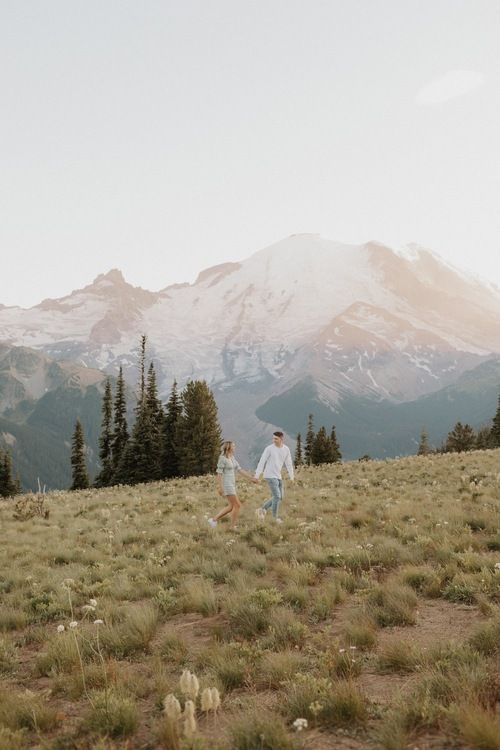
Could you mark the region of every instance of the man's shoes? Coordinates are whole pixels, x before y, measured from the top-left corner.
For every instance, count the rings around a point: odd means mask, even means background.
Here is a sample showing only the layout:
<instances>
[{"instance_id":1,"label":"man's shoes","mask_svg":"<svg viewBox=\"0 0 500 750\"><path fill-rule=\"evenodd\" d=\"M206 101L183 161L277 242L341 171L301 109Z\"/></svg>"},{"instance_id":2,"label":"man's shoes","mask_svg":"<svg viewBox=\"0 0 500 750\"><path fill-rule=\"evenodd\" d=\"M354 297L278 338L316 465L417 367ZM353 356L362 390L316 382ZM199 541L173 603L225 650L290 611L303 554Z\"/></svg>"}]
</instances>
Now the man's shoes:
<instances>
[{"instance_id":1,"label":"man's shoes","mask_svg":"<svg viewBox=\"0 0 500 750\"><path fill-rule=\"evenodd\" d=\"M278 524L282 524L283 522L283 520L279 517L275 517L274 521Z\"/></svg>"},{"instance_id":2,"label":"man's shoes","mask_svg":"<svg viewBox=\"0 0 500 750\"><path fill-rule=\"evenodd\" d=\"M215 528L217 525L217 520L216 522L213 518L209 518L207 521L209 525L211 528Z\"/></svg>"}]
</instances>

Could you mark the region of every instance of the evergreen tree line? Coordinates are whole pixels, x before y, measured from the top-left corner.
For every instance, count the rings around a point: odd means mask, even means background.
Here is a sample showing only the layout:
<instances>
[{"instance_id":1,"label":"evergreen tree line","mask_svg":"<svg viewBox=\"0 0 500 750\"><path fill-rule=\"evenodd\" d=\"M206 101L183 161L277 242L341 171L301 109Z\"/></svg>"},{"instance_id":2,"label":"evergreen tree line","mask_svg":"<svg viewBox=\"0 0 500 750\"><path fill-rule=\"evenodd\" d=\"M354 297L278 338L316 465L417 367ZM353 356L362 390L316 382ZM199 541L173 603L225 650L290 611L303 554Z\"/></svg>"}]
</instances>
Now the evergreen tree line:
<instances>
[{"instance_id":1,"label":"evergreen tree line","mask_svg":"<svg viewBox=\"0 0 500 750\"><path fill-rule=\"evenodd\" d=\"M12 460L9 452L0 449L0 497L10 497L20 493L21 490L19 477L15 478L13 477Z\"/></svg>"},{"instance_id":2,"label":"evergreen tree line","mask_svg":"<svg viewBox=\"0 0 500 750\"><path fill-rule=\"evenodd\" d=\"M500 397L499 395L496 413L493 418L491 427L487 426L483 426L476 431L467 423L457 422L439 447L435 448L429 446L427 433L424 428L421 432L417 455L428 455L434 453L463 452L475 450L481 450L500 447Z\"/></svg>"},{"instance_id":3,"label":"evergreen tree line","mask_svg":"<svg viewBox=\"0 0 500 750\"><path fill-rule=\"evenodd\" d=\"M302 439L299 432L296 439L296 447L294 461L295 466L298 467L304 464L309 465L316 465L340 462L342 457L336 435L335 425L332 425L330 435L328 435L325 427L321 426L315 434L313 415L309 413L304 448L302 450Z\"/></svg>"},{"instance_id":4,"label":"evergreen tree line","mask_svg":"<svg viewBox=\"0 0 500 750\"><path fill-rule=\"evenodd\" d=\"M106 381L102 405L102 427L99 442L100 469L93 486L102 487L118 484L130 484L210 473L215 471L220 450L221 436L216 403L206 381L190 381L180 393L175 380L167 403L163 405L158 396L156 373L152 361L146 371L146 335L141 340L139 372L139 390L134 425L129 431L125 387L122 367L119 371L114 397L110 380ZM85 463L85 442L81 423L77 420L73 436L71 459L73 483L71 489L83 489L89 487L90 483Z\"/></svg>"}]
</instances>

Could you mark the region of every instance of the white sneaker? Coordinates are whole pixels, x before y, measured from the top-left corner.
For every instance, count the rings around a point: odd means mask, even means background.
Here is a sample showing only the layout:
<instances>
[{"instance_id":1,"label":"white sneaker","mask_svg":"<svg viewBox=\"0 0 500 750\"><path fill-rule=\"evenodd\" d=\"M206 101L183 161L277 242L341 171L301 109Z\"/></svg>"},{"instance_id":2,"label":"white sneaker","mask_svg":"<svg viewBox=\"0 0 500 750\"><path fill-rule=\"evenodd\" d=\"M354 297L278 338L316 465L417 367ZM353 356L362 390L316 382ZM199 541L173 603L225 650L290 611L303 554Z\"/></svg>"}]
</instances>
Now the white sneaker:
<instances>
[{"instance_id":1,"label":"white sneaker","mask_svg":"<svg viewBox=\"0 0 500 750\"><path fill-rule=\"evenodd\" d=\"M279 517L277 517L274 519L277 524L282 524L283 522L283 520Z\"/></svg>"},{"instance_id":2,"label":"white sneaker","mask_svg":"<svg viewBox=\"0 0 500 750\"><path fill-rule=\"evenodd\" d=\"M266 513L266 509L260 507L255 510L255 514L257 518L259 521L263 521L265 519Z\"/></svg>"},{"instance_id":3,"label":"white sneaker","mask_svg":"<svg viewBox=\"0 0 500 750\"><path fill-rule=\"evenodd\" d=\"M213 518L209 518L207 521L209 525L211 528L215 528L217 525L217 520L216 522Z\"/></svg>"}]
</instances>

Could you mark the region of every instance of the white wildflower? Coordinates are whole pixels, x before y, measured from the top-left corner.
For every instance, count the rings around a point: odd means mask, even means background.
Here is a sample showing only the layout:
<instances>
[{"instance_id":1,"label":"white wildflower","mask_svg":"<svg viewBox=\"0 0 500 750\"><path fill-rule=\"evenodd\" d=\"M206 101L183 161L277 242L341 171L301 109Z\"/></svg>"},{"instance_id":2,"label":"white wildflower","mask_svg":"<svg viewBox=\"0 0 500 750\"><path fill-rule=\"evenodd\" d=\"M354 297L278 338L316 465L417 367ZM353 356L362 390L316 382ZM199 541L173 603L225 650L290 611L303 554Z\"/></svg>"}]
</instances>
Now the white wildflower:
<instances>
[{"instance_id":1,"label":"white wildflower","mask_svg":"<svg viewBox=\"0 0 500 750\"><path fill-rule=\"evenodd\" d=\"M92 598L92 599L89 600L89 604L94 607L97 607L97 600Z\"/></svg>"},{"instance_id":2,"label":"white wildflower","mask_svg":"<svg viewBox=\"0 0 500 750\"><path fill-rule=\"evenodd\" d=\"M299 732L307 728L308 727L308 723L307 719L303 718L297 718L293 723L293 727Z\"/></svg>"},{"instance_id":3,"label":"white wildflower","mask_svg":"<svg viewBox=\"0 0 500 750\"><path fill-rule=\"evenodd\" d=\"M96 607L90 604L89 604L82 606L82 610L85 612L91 612L96 610Z\"/></svg>"},{"instance_id":4,"label":"white wildflower","mask_svg":"<svg viewBox=\"0 0 500 750\"><path fill-rule=\"evenodd\" d=\"M220 695L219 691L216 687L212 687L211 689L212 699L212 707L214 712L216 712L219 708L221 704Z\"/></svg>"},{"instance_id":5,"label":"white wildflower","mask_svg":"<svg viewBox=\"0 0 500 750\"><path fill-rule=\"evenodd\" d=\"M181 707L180 703L174 694L170 694L166 696L163 702L164 712L167 716L167 717L173 721L177 721L181 714Z\"/></svg>"},{"instance_id":6,"label":"white wildflower","mask_svg":"<svg viewBox=\"0 0 500 750\"><path fill-rule=\"evenodd\" d=\"M64 632L65 630L65 626L61 624L57 626L57 632L60 633Z\"/></svg>"},{"instance_id":7,"label":"white wildflower","mask_svg":"<svg viewBox=\"0 0 500 750\"><path fill-rule=\"evenodd\" d=\"M73 629L77 627L78 626L78 622L76 621L72 621L69 623L69 627Z\"/></svg>"},{"instance_id":8,"label":"white wildflower","mask_svg":"<svg viewBox=\"0 0 500 750\"><path fill-rule=\"evenodd\" d=\"M212 693L211 688L206 688L202 691L201 698L201 709L204 713L213 710L213 704Z\"/></svg>"},{"instance_id":9,"label":"white wildflower","mask_svg":"<svg viewBox=\"0 0 500 750\"><path fill-rule=\"evenodd\" d=\"M93 624L97 625L101 625L105 623L104 622L102 619L96 619Z\"/></svg>"},{"instance_id":10,"label":"white wildflower","mask_svg":"<svg viewBox=\"0 0 500 750\"><path fill-rule=\"evenodd\" d=\"M185 705L183 717L184 719L184 735L189 738L195 734L197 730L197 725L195 715L195 707L193 701L187 700Z\"/></svg>"}]
</instances>

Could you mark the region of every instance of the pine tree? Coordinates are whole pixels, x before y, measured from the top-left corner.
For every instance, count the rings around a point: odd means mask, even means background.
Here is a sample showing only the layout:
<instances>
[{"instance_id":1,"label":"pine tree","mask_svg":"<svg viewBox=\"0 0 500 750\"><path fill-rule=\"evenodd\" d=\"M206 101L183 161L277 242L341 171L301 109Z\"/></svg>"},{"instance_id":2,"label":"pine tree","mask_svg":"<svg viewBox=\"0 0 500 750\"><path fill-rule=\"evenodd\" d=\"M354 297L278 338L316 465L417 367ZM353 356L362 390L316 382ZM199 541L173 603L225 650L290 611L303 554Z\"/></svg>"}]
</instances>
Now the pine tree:
<instances>
[{"instance_id":1,"label":"pine tree","mask_svg":"<svg viewBox=\"0 0 500 750\"><path fill-rule=\"evenodd\" d=\"M330 439L332 450L332 462L336 463L342 461L342 456L336 435L336 430L335 425L332 425Z\"/></svg>"},{"instance_id":2,"label":"pine tree","mask_svg":"<svg viewBox=\"0 0 500 750\"><path fill-rule=\"evenodd\" d=\"M10 497L20 493L20 484L19 480L14 480L12 472L12 460L9 452L0 450L0 497Z\"/></svg>"},{"instance_id":3,"label":"pine tree","mask_svg":"<svg viewBox=\"0 0 500 750\"><path fill-rule=\"evenodd\" d=\"M473 428L468 424L462 424L459 420L455 425L452 431L448 433L445 446L446 452L463 452L473 450L475 441L475 436Z\"/></svg>"},{"instance_id":4,"label":"pine tree","mask_svg":"<svg viewBox=\"0 0 500 750\"><path fill-rule=\"evenodd\" d=\"M100 487L109 486L112 482L113 473L112 450L112 433L113 403L111 385L109 378L106 381L102 404L102 421L101 434L99 440L99 456L101 465L101 469L95 481L95 486Z\"/></svg>"},{"instance_id":5,"label":"pine tree","mask_svg":"<svg viewBox=\"0 0 500 750\"><path fill-rule=\"evenodd\" d=\"M301 434L299 432L296 439L296 445L294 459L294 464L295 468L300 467L303 463L302 449L301 440Z\"/></svg>"},{"instance_id":6,"label":"pine tree","mask_svg":"<svg viewBox=\"0 0 500 750\"><path fill-rule=\"evenodd\" d=\"M213 395L205 381L189 381L181 393L181 399L183 410L179 420L176 438L176 450L179 457L180 470L181 476L200 475L214 472L216 467L220 451L221 437L221 431L218 421L217 406Z\"/></svg>"},{"instance_id":7,"label":"pine tree","mask_svg":"<svg viewBox=\"0 0 500 750\"><path fill-rule=\"evenodd\" d=\"M120 367L117 380L114 404L114 412L113 431L111 441L111 452L113 476L113 481L118 482L123 481L120 477L118 469L121 463L122 455L129 439L129 435L126 416L126 407L125 384L122 367Z\"/></svg>"},{"instance_id":8,"label":"pine tree","mask_svg":"<svg viewBox=\"0 0 500 750\"><path fill-rule=\"evenodd\" d=\"M178 426L182 411L182 407L177 388L177 383L174 379L169 399L166 405L163 432L162 458L161 467L161 478L172 478L180 475L179 459L176 441Z\"/></svg>"},{"instance_id":9,"label":"pine tree","mask_svg":"<svg viewBox=\"0 0 500 750\"><path fill-rule=\"evenodd\" d=\"M493 420L491 431L491 443L492 447L500 447L500 395L498 398L498 403L496 413Z\"/></svg>"},{"instance_id":10,"label":"pine tree","mask_svg":"<svg viewBox=\"0 0 500 750\"><path fill-rule=\"evenodd\" d=\"M146 344L147 340L147 336L143 334L141 337L140 347L139 370L139 385L138 410L145 398L146 383L145 374Z\"/></svg>"},{"instance_id":11,"label":"pine tree","mask_svg":"<svg viewBox=\"0 0 500 750\"><path fill-rule=\"evenodd\" d=\"M482 426L484 427L479 428L476 434L474 448L478 450L483 450L494 447L493 443L492 432L491 428L487 426Z\"/></svg>"},{"instance_id":12,"label":"pine tree","mask_svg":"<svg viewBox=\"0 0 500 750\"><path fill-rule=\"evenodd\" d=\"M306 436L304 452L304 460L305 464L310 465L312 462L312 451L315 438L313 416L311 413L308 417L308 422Z\"/></svg>"},{"instance_id":13,"label":"pine tree","mask_svg":"<svg viewBox=\"0 0 500 750\"><path fill-rule=\"evenodd\" d=\"M428 436L424 427L421 432L420 439L417 452L417 455L423 455L425 456L430 454L431 450L428 444Z\"/></svg>"},{"instance_id":14,"label":"pine tree","mask_svg":"<svg viewBox=\"0 0 500 750\"><path fill-rule=\"evenodd\" d=\"M89 487L89 480L85 458L85 446L83 429L80 420L77 418L73 435L72 442L71 462L72 470L72 483L71 490L85 489Z\"/></svg>"},{"instance_id":15,"label":"pine tree","mask_svg":"<svg viewBox=\"0 0 500 750\"><path fill-rule=\"evenodd\" d=\"M145 406L147 410L151 433L149 440L151 445L150 464L150 479L160 479L161 473L164 415L162 404L158 397L158 393L155 369L153 363L150 363L147 379L145 399Z\"/></svg>"},{"instance_id":16,"label":"pine tree","mask_svg":"<svg viewBox=\"0 0 500 750\"><path fill-rule=\"evenodd\" d=\"M316 435L314 441L311 454L311 460L313 465L318 465L326 463L333 463L333 450L331 441L327 434L324 426L321 426Z\"/></svg>"}]
</instances>

